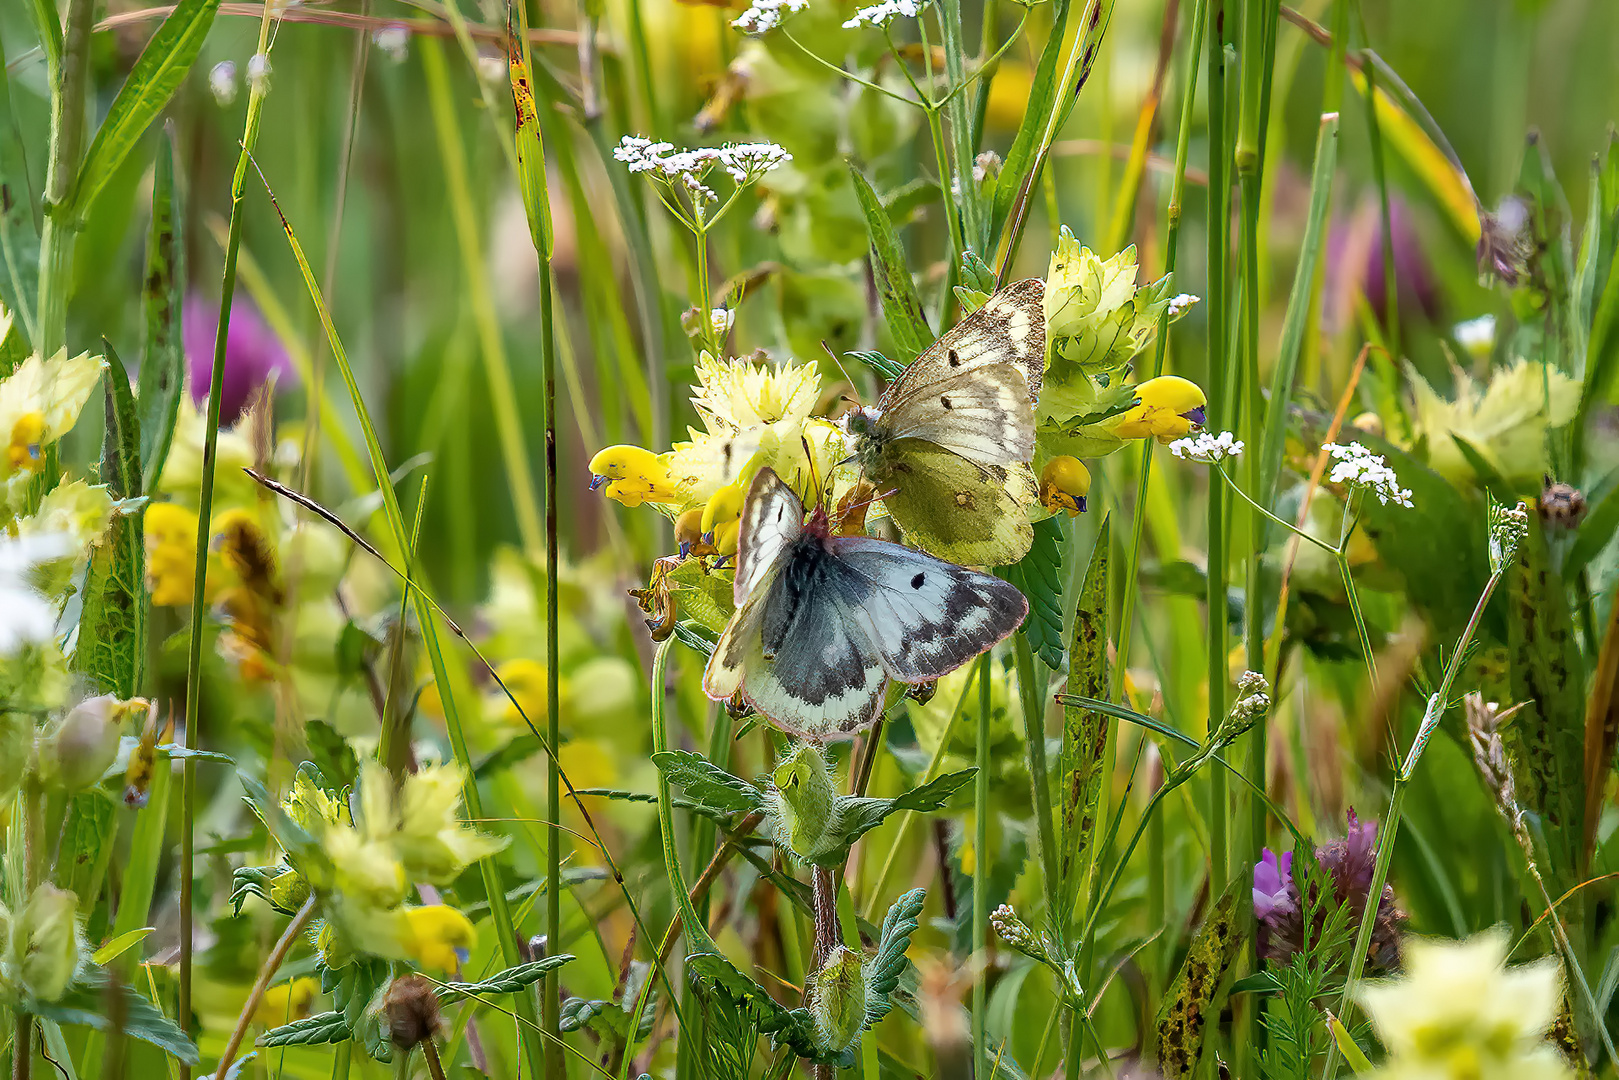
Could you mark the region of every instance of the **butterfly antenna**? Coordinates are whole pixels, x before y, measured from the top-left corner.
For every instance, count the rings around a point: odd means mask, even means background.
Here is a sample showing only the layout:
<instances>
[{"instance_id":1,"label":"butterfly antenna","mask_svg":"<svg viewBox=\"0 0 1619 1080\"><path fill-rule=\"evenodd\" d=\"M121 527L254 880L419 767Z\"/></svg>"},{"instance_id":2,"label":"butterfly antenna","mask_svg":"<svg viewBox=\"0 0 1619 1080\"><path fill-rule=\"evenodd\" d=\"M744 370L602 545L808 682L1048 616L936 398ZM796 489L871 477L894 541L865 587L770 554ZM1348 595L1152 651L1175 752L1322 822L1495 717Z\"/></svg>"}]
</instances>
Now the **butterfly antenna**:
<instances>
[{"instance_id":1,"label":"butterfly antenna","mask_svg":"<svg viewBox=\"0 0 1619 1080\"><path fill-rule=\"evenodd\" d=\"M852 401L855 405L859 406L863 404L858 395L858 387L841 361L838 355L830 346L826 340L822 339L821 344L824 349L842 374L845 381L856 393L856 397L851 399L846 395L840 395L840 399Z\"/></svg>"},{"instance_id":2,"label":"butterfly antenna","mask_svg":"<svg viewBox=\"0 0 1619 1080\"><path fill-rule=\"evenodd\" d=\"M864 507L868 507L878 501L898 493L898 488L891 488L885 491L879 492L864 500L851 504L843 509L844 514L846 515Z\"/></svg>"},{"instance_id":3,"label":"butterfly antenna","mask_svg":"<svg viewBox=\"0 0 1619 1080\"><path fill-rule=\"evenodd\" d=\"M825 493L807 437L801 434L800 439L815 495L814 503L818 508L824 505Z\"/></svg>"}]
</instances>

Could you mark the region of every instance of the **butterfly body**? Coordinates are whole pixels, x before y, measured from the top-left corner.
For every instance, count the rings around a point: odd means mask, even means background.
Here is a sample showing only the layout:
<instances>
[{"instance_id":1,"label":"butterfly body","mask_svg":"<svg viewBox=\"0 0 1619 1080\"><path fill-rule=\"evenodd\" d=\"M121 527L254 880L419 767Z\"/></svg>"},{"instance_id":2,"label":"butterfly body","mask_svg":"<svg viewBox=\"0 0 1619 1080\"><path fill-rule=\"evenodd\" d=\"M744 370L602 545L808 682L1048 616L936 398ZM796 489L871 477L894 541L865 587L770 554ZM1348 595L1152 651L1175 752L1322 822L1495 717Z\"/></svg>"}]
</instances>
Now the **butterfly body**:
<instances>
[{"instance_id":1,"label":"butterfly body","mask_svg":"<svg viewBox=\"0 0 1619 1080\"><path fill-rule=\"evenodd\" d=\"M892 543L860 536L835 536L824 510L818 508L806 522L798 497L767 468L756 477L743 512L735 585L736 613L715 649L704 679L705 692L720 701L740 690L745 698L779 726L795 734L818 736L856 729L875 720L890 681L912 684L937 679L997 643L1020 625L1028 608L1019 590L1001 580Z\"/></svg>"},{"instance_id":2,"label":"butterfly body","mask_svg":"<svg viewBox=\"0 0 1619 1080\"><path fill-rule=\"evenodd\" d=\"M845 416L845 430L854 440L854 457L863 475L884 492L884 506L907 542L950 561L975 565L1007 565L1019 560L1033 541L1026 510L1038 501L1038 486L1029 463L1034 453L1034 407L1043 373L1045 345L1042 283L1032 278L1003 289L925 351L892 382L876 407L858 408Z\"/></svg>"}]
</instances>

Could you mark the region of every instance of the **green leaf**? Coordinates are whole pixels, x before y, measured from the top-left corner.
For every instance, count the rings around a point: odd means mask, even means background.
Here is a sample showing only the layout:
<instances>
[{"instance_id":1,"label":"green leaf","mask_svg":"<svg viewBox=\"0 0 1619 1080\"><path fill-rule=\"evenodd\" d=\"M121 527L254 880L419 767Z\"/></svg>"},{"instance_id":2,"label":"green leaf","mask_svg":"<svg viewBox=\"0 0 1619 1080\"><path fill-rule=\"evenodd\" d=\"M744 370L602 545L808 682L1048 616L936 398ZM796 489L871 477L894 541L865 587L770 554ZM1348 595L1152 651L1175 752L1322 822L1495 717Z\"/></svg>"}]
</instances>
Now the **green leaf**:
<instances>
[{"instance_id":1,"label":"green leaf","mask_svg":"<svg viewBox=\"0 0 1619 1080\"><path fill-rule=\"evenodd\" d=\"M153 35L111 106L86 155L66 207L57 209L72 223L82 220L102 187L113 177L133 148L182 83L201 49L219 7L220 0L181 0Z\"/></svg>"},{"instance_id":2,"label":"green leaf","mask_svg":"<svg viewBox=\"0 0 1619 1080\"><path fill-rule=\"evenodd\" d=\"M256 1045L263 1047L272 1047L298 1045L315 1045L345 1041L351 1037L351 1031L344 1013L339 1010L312 1015L269 1030L258 1039Z\"/></svg>"},{"instance_id":3,"label":"green leaf","mask_svg":"<svg viewBox=\"0 0 1619 1080\"><path fill-rule=\"evenodd\" d=\"M1070 0L1055 0L1052 11L1052 24L1034 74L1024 108L1023 120L1006 155L995 191L992 221L992 235L998 235L1004 226L1022 183L1033 168L1041 139L1053 109L1071 5Z\"/></svg>"},{"instance_id":4,"label":"green leaf","mask_svg":"<svg viewBox=\"0 0 1619 1080\"><path fill-rule=\"evenodd\" d=\"M718 768L701 755L685 751L663 751L652 755L652 760L670 784L684 788L688 798L699 806L727 813L748 813L760 808L764 801L763 793L756 787Z\"/></svg>"},{"instance_id":5,"label":"green leaf","mask_svg":"<svg viewBox=\"0 0 1619 1080\"><path fill-rule=\"evenodd\" d=\"M849 167L855 192L865 216L870 240L872 272L893 341L907 363L933 342L934 336L928 326L905 259L904 249L890 220L875 192L860 171L851 163Z\"/></svg>"},{"instance_id":6,"label":"green leaf","mask_svg":"<svg viewBox=\"0 0 1619 1080\"><path fill-rule=\"evenodd\" d=\"M27 173L27 158L24 145L13 119L9 79L4 58L0 55L0 296L15 318L11 329L0 341L0 378L11 373L30 353L29 341L36 311L39 254L38 203ZM53 19L51 25L61 32Z\"/></svg>"},{"instance_id":7,"label":"green leaf","mask_svg":"<svg viewBox=\"0 0 1619 1080\"><path fill-rule=\"evenodd\" d=\"M555 248L547 182L545 157L537 106L524 55L524 45L514 38L508 45L508 68L514 106L516 151L520 189L533 243L543 260L548 264Z\"/></svg>"},{"instance_id":8,"label":"green leaf","mask_svg":"<svg viewBox=\"0 0 1619 1080\"><path fill-rule=\"evenodd\" d=\"M174 138L172 130L160 141L154 172L151 219L146 248L141 302L145 323L138 384L140 458L144 490L154 491L170 448L184 386L185 364L182 329L183 296L185 284L182 226L183 214L174 177Z\"/></svg>"},{"instance_id":9,"label":"green leaf","mask_svg":"<svg viewBox=\"0 0 1619 1080\"><path fill-rule=\"evenodd\" d=\"M197 1048L180 1028L143 995L127 984L113 984L103 969L93 968L88 978L82 978L57 1002L31 1002L28 1009L39 1017L63 1024L83 1025L104 1033L112 1031L112 1015L121 1011L123 1020L122 1030L125 1035L148 1043L172 1055L185 1064L195 1066L200 1061ZM115 1006L107 1000L109 993L118 993L122 1000Z\"/></svg>"},{"instance_id":10,"label":"green leaf","mask_svg":"<svg viewBox=\"0 0 1619 1080\"><path fill-rule=\"evenodd\" d=\"M142 927L115 937L92 954L92 962L99 966L105 966L156 931L154 927Z\"/></svg>"},{"instance_id":11,"label":"green leaf","mask_svg":"<svg viewBox=\"0 0 1619 1080\"><path fill-rule=\"evenodd\" d=\"M1007 576L1023 593L1029 602L1030 614L1020 631L1028 637L1030 645L1047 667L1055 670L1060 668L1063 660L1062 559L1063 526L1060 518L1052 517L1035 523L1032 547Z\"/></svg>"},{"instance_id":12,"label":"green leaf","mask_svg":"<svg viewBox=\"0 0 1619 1080\"><path fill-rule=\"evenodd\" d=\"M92 788L74 796L62 829L60 851L55 874L57 886L73 892L79 897L80 911L87 912L92 910L100 893L117 836L115 803L98 788Z\"/></svg>"},{"instance_id":13,"label":"green leaf","mask_svg":"<svg viewBox=\"0 0 1619 1080\"><path fill-rule=\"evenodd\" d=\"M1619 532L1619 484L1617 484L1592 506L1578 529L1574 540L1565 556L1562 571L1566 580L1574 580L1613 540Z\"/></svg>"},{"instance_id":14,"label":"green leaf","mask_svg":"<svg viewBox=\"0 0 1619 1080\"><path fill-rule=\"evenodd\" d=\"M977 771L975 767L943 775L896 798L845 797L838 799L836 806L838 824L842 831L843 850L828 865L841 863L850 844L893 814L905 810L926 813L944 809L954 794L970 784Z\"/></svg>"},{"instance_id":15,"label":"green leaf","mask_svg":"<svg viewBox=\"0 0 1619 1080\"><path fill-rule=\"evenodd\" d=\"M820 1063L849 1065L853 1063L853 1053L847 1050L835 1055L826 1055L816 1046L812 1021L806 1009L801 1008L789 1010L774 1001L763 987L740 971L719 953L706 952L687 956L686 963L689 976L694 982L723 994L761 1033L771 1035L774 1043L787 1046L798 1056Z\"/></svg>"},{"instance_id":16,"label":"green leaf","mask_svg":"<svg viewBox=\"0 0 1619 1080\"><path fill-rule=\"evenodd\" d=\"M855 359L869 367L885 380L892 380L898 377L904 370L906 365L889 359L879 351L851 351L843 355Z\"/></svg>"},{"instance_id":17,"label":"green leaf","mask_svg":"<svg viewBox=\"0 0 1619 1080\"><path fill-rule=\"evenodd\" d=\"M142 513L118 512L104 540L93 548L86 578L74 665L104 691L126 699L136 696L143 679L146 656L147 605ZM104 340L106 396L106 419L100 472L114 500L137 499L143 494L139 446L139 423L130 382L116 351Z\"/></svg>"},{"instance_id":18,"label":"green leaf","mask_svg":"<svg viewBox=\"0 0 1619 1080\"><path fill-rule=\"evenodd\" d=\"M1183 965L1168 990L1157 1013L1154 1037L1159 1074L1166 1080L1182 1080L1196 1075L1211 1017L1217 1023L1221 1011L1219 997L1222 983L1240 952L1245 935L1242 920L1237 917L1236 897L1242 892L1240 877L1218 902L1190 946Z\"/></svg>"},{"instance_id":19,"label":"green leaf","mask_svg":"<svg viewBox=\"0 0 1619 1080\"><path fill-rule=\"evenodd\" d=\"M1371 1073L1374 1067L1339 1018L1328 1011L1327 1018L1328 1026L1332 1037L1344 1059L1357 1075Z\"/></svg>"},{"instance_id":20,"label":"green leaf","mask_svg":"<svg viewBox=\"0 0 1619 1080\"><path fill-rule=\"evenodd\" d=\"M1059 838L1061 894L1065 910L1071 910L1076 898L1090 895L1089 882L1096 859L1095 837L1103 785L1107 743L1111 727L1099 711L1065 705L1058 782L1061 797ZM1066 688L1069 694L1100 699L1109 698L1108 643L1110 517L1104 519L1095 541L1075 611Z\"/></svg>"},{"instance_id":21,"label":"green leaf","mask_svg":"<svg viewBox=\"0 0 1619 1080\"><path fill-rule=\"evenodd\" d=\"M497 973L486 980L474 983L457 982L445 984L434 989L435 996L443 1003L465 998L514 993L535 982L574 959L571 954L557 954L540 960L516 966Z\"/></svg>"},{"instance_id":22,"label":"green leaf","mask_svg":"<svg viewBox=\"0 0 1619 1080\"><path fill-rule=\"evenodd\" d=\"M1498 501L1507 506L1515 505L1519 499L1508 482L1485 456L1468 440L1455 432L1450 432L1452 441L1472 469L1480 485Z\"/></svg>"},{"instance_id":23,"label":"green leaf","mask_svg":"<svg viewBox=\"0 0 1619 1080\"><path fill-rule=\"evenodd\" d=\"M864 1026L870 1027L882 1019L892 1008L891 997L907 964L906 952L917 927L926 896L925 889L916 888L896 899L885 917L876 954L866 965L868 1000Z\"/></svg>"},{"instance_id":24,"label":"green leaf","mask_svg":"<svg viewBox=\"0 0 1619 1080\"><path fill-rule=\"evenodd\" d=\"M1563 581L1549 566L1546 546L1538 521L1532 518L1529 534L1520 545L1516 569L1511 571L1507 626L1511 700L1526 703L1504 732L1504 744L1514 769L1520 803L1540 817L1551 858L1551 872L1561 889L1571 885L1578 858L1583 850L1585 679Z\"/></svg>"}]
</instances>

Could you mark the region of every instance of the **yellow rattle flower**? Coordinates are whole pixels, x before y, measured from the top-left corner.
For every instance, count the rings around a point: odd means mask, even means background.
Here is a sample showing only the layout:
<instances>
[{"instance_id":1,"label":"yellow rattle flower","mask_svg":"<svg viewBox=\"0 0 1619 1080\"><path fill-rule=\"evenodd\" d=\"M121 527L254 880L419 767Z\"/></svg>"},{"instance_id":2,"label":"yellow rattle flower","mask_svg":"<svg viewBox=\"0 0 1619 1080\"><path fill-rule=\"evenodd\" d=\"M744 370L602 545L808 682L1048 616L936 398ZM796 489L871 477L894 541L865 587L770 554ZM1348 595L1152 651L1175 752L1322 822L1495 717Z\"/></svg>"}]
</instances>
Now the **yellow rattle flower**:
<instances>
[{"instance_id":1,"label":"yellow rattle flower","mask_svg":"<svg viewBox=\"0 0 1619 1080\"><path fill-rule=\"evenodd\" d=\"M152 602L158 606L183 606L191 603L196 554L197 513L173 502L159 502L148 505L144 519L144 533L147 552L147 571Z\"/></svg>"},{"instance_id":2,"label":"yellow rattle flower","mask_svg":"<svg viewBox=\"0 0 1619 1080\"><path fill-rule=\"evenodd\" d=\"M740 484L732 484L722 488L713 495L703 509L701 524L702 537L723 557L736 555L738 545L741 514L745 493Z\"/></svg>"},{"instance_id":3,"label":"yellow rattle flower","mask_svg":"<svg viewBox=\"0 0 1619 1080\"><path fill-rule=\"evenodd\" d=\"M477 935L472 923L460 911L446 905L431 905L405 909L404 914L409 925L409 935L406 944L407 953L423 967L453 974L468 960L471 948L476 945Z\"/></svg>"},{"instance_id":4,"label":"yellow rattle flower","mask_svg":"<svg viewBox=\"0 0 1619 1080\"><path fill-rule=\"evenodd\" d=\"M1091 476L1085 465L1076 458L1068 455L1052 457L1041 472L1039 494L1042 505L1053 514L1061 512L1074 516L1086 510L1086 499L1091 482Z\"/></svg>"},{"instance_id":5,"label":"yellow rattle flower","mask_svg":"<svg viewBox=\"0 0 1619 1080\"><path fill-rule=\"evenodd\" d=\"M1110 424L1111 433L1120 438L1129 439L1153 437L1165 445L1188 434L1194 426L1201 426L1205 419L1206 396L1201 388L1189 380L1175 376L1159 376L1136 386L1138 403Z\"/></svg>"},{"instance_id":6,"label":"yellow rattle flower","mask_svg":"<svg viewBox=\"0 0 1619 1080\"><path fill-rule=\"evenodd\" d=\"M594 456L589 465L592 475L590 490L606 487L604 494L628 507L635 507L647 502L667 503L679 501L679 491L664 460L650 451L637 446L622 444L604 448Z\"/></svg>"},{"instance_id":7,"label":"yellow rattle flower","mask_svg":"<svg viewBox=\"0 0 1619 1080\"><path fill-rule=\"evenodd\" d=\"M300 977L266 989L254 1014L253 1022L268 1028L275 1027L308 1016L313 999L319 991L319 981L311 977Z\"/></svg>"}]
</instances>

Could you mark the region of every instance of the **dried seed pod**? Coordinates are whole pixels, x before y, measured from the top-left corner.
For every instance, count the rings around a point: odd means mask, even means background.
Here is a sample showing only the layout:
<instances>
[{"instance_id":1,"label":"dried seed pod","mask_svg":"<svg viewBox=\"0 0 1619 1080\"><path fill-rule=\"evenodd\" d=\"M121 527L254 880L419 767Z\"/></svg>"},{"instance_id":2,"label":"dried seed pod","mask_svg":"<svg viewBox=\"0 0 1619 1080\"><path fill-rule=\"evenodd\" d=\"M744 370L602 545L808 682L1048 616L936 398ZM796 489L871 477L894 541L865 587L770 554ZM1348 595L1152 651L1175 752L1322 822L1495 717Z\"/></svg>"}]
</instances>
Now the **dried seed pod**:
<instances>
[{"instance_id":1,"label":"dried seed pod","mask_svg":"<svg viewBox=\"0 0 1619 1080\"><path fill-rule=\"evenodd\" d=\"M391 1041L402 1049L409 1050L439 1034L443 1026L441 1011L430 981L417 973L396 978L389 987L383 1002L383 1009Z\"/></svg>"},{"instance_id":2,"label":"dried seed pod","mask_svg":"<svg viewBox=\"0 0 1619 1080\"><path fill-rule=\"evenodd\" d=\"M1537 508L1542 521L1548 526L1561 531L1570 531L1578 527L1585 517L1588 509L1585 494L1567 483L1555 482L1547 475Z\"/></svg>"}]
</instances>

